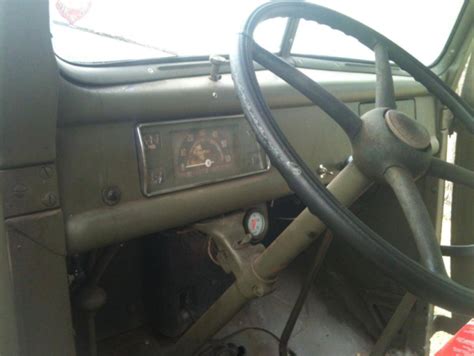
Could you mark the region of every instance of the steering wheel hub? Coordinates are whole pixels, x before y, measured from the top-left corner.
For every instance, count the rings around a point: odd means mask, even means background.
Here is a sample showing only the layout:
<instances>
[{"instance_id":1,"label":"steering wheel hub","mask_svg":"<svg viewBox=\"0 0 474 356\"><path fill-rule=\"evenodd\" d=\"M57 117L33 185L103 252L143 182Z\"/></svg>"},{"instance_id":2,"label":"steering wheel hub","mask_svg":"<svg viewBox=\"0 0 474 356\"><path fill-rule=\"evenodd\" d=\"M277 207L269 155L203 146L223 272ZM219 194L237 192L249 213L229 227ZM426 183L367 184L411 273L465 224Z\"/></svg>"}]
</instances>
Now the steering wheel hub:
<instances>
[{"instance_id":1,"label":"steering wheel hub","mask_svg":"<svg viewBox=\"0 0 474 356\"><path fill-rule=\"evenodd\" d=\"M423 150L427 149L430 145L430 136L426 128L401 112L394 110L388 110L385 114L385 120L392 133L401 141L405 143L414 149Z\"/></svg>"},{"instance_id":2,"label":"steering wheel hub","mask_svg":"<svg viewBox=\"0 0 474 356\"><path fill-rule=\"evenodd\" d=\"M427 130L413 119L398 111L385 108L375 108L361 117L363 123L359 132L352 140L352 144L354 161L364 174L381 182L385 180L384 174L390 167L397 166L409 170L414 177L421 176L428 169L431 157L430 146L430 136Z\"/></svg>"}]
</instances>

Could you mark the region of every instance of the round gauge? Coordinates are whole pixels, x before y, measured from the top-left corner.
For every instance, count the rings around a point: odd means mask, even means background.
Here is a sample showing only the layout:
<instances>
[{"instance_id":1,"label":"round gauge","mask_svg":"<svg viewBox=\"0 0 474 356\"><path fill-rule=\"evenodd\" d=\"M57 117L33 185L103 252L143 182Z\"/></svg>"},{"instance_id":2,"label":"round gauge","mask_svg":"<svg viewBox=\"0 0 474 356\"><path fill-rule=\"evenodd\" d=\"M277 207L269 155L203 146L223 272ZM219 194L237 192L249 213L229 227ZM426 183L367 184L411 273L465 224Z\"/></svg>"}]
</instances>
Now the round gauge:
<instances>
[{"instance_id":1,"label":"round gauge","mask_svg":"<svg viewBox=\"0 0 474 356\"><path fill-rule=\"evenodd\" d=\"M233 153L231 150L231 144L230 140L231 133L225 129L213 129L205 129L185 131L181 135L182 139L178 154L178 172L182 175L188 177L196 176L220 170L220 168L227 167L234 163Z\"/></svg>"},{"instance_id":2,"label":"round gauge","mask_svg":"<svg viewBox=\"0 0 474 356\"><path fill-rule=\"evenodd\" d=\"M214 165L222 163L224 160L224 156L223 151L219 144L215 140L202 138L203 139L197 139L190 148L188 154L186 162L187 164L187 168L203 167L210 168Z\"/></svg>"},{"instance_id":3,"label":"round gauge","mask_svg":"<svg viewBox=\"0 0 474 356\"><path fill-rule=\"evenodd\" d=\"M251 234L254 239L258 239L262 238L266 230L266 218L261 212L254 210L247 215L245 219L245 227L247 231Z\"/></svg>"}]
</instances>

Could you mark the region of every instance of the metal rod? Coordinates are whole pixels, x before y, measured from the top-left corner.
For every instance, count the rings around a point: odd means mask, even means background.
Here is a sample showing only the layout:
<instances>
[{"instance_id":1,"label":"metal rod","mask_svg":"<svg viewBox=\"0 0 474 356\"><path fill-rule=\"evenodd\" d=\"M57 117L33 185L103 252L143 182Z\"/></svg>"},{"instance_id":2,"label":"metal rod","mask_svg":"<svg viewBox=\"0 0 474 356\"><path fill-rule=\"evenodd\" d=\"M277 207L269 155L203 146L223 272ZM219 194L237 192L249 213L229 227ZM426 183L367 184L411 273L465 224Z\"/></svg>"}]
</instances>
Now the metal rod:
<instances>
[{"instance_id":1,"label":"metal rod","mask_svg":"<svg viewBox=\"0 0 474 356\"><path fill-rule=\"evenodd\" d=\"M246 304L248 300L240 291L236 283L233 283L222 295L190 328L178 341L176 345L166 354L173 355L180 355L185 356L192 355L202 347L209 338L220 330L228 321L232 319L237 312Z\"/></svg>"},{"instance_id":2,"label":"metal rod","mask_svg":"<svg viewBox=\"0 0 474 356\"><path fill-rule=\"evenodd\" d=\"M257 259L254 263L254 270L259 277L266 279L272 279L296 257L315 241L316 237L325 230L325 224L306 209L284 231ZM235 282L191 327L178 341L176 345L170 350L169 355L190 355L202 346L207 340L224 326L249 301L239 290ZM362 174L354 164L350 163L331 182L328 186L329 191L344 205L349 206L370 187L371 181Z\"/></svg>"},{"instance_id":3,"label":"metal rod","mask_svg":"<svg viewBox=\"0 0 474 356\"><path fill-rule=\"evenodd\" d=\"M90 272L89 271L90 276L87 282L83 287L84 288L100 290L96 288L109 265L121 247L120 243L119 245L110 246L104 249L103 253L99 257L97 250L92 254L89 268ZM96 312L102 307L106 300L104 296L103 303L96 305L96 309L85 311L87 322L86 321L88 349L90 356L97 356L97 341L95 319Z\"/></svg>"},{"instance_id":4,"label":"metal rod","mask_svg":"<svg viewBox=\"0 0 474 356\"><path fill-rule=\"evenodd\" d=\"M87 318L88 338L89 352L89 356L97 356L97 340L96 335L95 316L96 312L87 312Z\"/></svg>"},{"instance_id":5,"label":"metal rod","mask_svg":"<svg viewBox=\"0 0 474 356\"><path fill-rule=\"evenodd\" d=\"M469 244L471 245L441 245L441 251L443 255L443 256L456 257L474 257L474 244Z\"/></svg>"},{"instance_id":6,"label":"metal rod","mask_svg":"<svg viewBox=\"0 0 474 356\"><path fill-rule=\"evenodd\" d=\"M290 54L299 23L299 18L289 18L288 20L282 40L280 48L280 56L284 58L288 57Z\"/></svg>"},{"instance_id":7,"label":"metal rod","mask_svg":"<svg viewBox=\"0 0 474 356\"><path fill-rule=\"evenodd\" d=\"M288 356L288 342L294 329L294 327L314 281L322 265L322 263L326 255L332 239L332 234L328 231L323 237L309 272L296 301L281 336L279 346L279 352L280 356Z\"/></svg>"},{"instance_id":8,"label":"metal rod","mask_svg":"<svg viewBox=\"0 0 474 356\"><path fill-rule=\"evenodd\" d=\"M385 176L386 180L392 188L400 204L411 229L421 259L421 263L428 269L443 276L448 277L445 267L436 233L432 223L431 218L413 179L410 173L406 170L399 167L393 166L386 171Z\"/></svg>"},{"instance_id":9,"label":"metal rod","mask_svg":"<svg viewBox=\"0 0 474 356\"><path fill-rule=\"evenodd\" d=\"M89 286L96 286L100 281L103 275L111 262L121 247L121 243L113 246L106 247L100 257L96 257L96 261L90 273L90 279L88 283Z\"/></svg>"},{"instance_id":10,"label":"metal rod","mask_svg":"<svg viewBox=\"0 0 474 356\"><path fill-rule=\"evenodd\" d=\"M444 161L436 158L432 158L430 167L428 171L429 175L463 185L474 189L474 172L470 170L464 168Z\"/></svg>"},{"instance_id":11,"label":"metal rod","mask_svg":"<svg viewBox=\"0 0 474 356\"><path fill-rule=\"evenodd\" d=\"M312 244L319 235L324 231L325 227L324 223L307 209L305 209L278 237L257 259L254 263L254 268L257 274L265 279L272 279L303 251ZM328 186L328 190L345 206L349 206L370 187L371 183L369 179L365 177L353 163L350 163L334 178Z\"/></svg>"},{"instance_id":12,"label":"metal rod","mask_svg":"<svg viewBox=\"0 0 474 356\"><path fill-rule=\"evenodd\" d=\"M376 107L386 107L396 109L395 97L393 79L389 59L387 48L380 42L375 45L374 50L375 58L376 80Z\"/></svg>"},{"instance_id":13,"label":"metal rod","mask_svg":"<svg viewBox=\"0 0 474 356\"><path fill-rule=\"evenodd\" d=\"M390 345L392 341L398 332L406 321L412 309L416 302L416 297L410 293L406 293L380 336L370 354L370 356L383 356Z\"/></svg>"}]
</instances>

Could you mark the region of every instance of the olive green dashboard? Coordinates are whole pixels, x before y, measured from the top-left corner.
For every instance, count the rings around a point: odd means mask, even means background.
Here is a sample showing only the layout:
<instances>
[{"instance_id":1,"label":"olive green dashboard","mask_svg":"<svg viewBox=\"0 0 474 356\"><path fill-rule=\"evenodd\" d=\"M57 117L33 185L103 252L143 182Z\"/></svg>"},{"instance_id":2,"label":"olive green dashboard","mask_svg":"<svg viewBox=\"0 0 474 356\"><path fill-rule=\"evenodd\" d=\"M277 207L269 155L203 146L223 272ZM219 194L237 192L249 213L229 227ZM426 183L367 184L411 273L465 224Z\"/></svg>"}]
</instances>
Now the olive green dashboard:
<instances>
[{"instance_id":1,"label":"olive green dashboard","mask_svg":"<svg viewBox=\"0 0 474 356\"><path fill-rule=\"evenodd\" d=\"M289 188L276 170L270 167L263 152L259 150L252 135L242 140L248 127L243 119L230 76L224 75L220 82L212 82L206 76L121 85L94 87L87 87L62 79L60 83L58 153L58 170L61 201L66 219L68 253L75 253L127 240L166 229L183 226L205 218L248 207L289 194ZM315 171L321 164L327 167L337 167L351 154L349 142L340 128L320 109L311 105L303 96L269 73L260 71L259 78L264 92L278 122L294 147ZM306 71L316 80L342 100L355 112L362 114L372 107L375 83L373 74ZM418 83L400 76L396 81L398 108L424 123L434 136L436 125L435 102ZM217 138L235 146L235 151L224 150L221 145L216 151L222 150L220 171L206 166L206 158L213 162L217 160L201 155L201 151L212 150L201 145L197 151L195 142L182 146L188 132L197 135L202 128L202 137ZM143 162L166 166L167 175L176 175L166 188L151 188L145 184L147 172ZM148 130L151 136L159 134L159 144L165 147L163 152L148 159L144 147L155 142L139 134ZM191 152L197 157L180 160L179 151ZM242 155L254 156L254 163ZM235 159L239 165L229 164ZM176 139L180 144L173 143L173 135ZM184 169L179 176L180 165Z\"/></svg>"}]
</instances>

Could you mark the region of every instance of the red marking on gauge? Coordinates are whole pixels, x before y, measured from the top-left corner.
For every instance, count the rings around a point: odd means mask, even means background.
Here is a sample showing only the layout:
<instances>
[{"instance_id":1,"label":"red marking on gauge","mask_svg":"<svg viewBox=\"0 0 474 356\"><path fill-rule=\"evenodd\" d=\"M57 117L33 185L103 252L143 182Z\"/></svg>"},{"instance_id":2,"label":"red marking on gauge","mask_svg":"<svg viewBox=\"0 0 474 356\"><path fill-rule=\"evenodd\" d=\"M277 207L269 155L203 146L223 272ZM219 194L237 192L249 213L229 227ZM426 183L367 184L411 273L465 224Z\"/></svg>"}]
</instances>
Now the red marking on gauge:
<instances>
[{"instance_id":1,"label":"red marking on gauge","mask_svg":"<svg viewBox=\"0 0 474 356\"><path fill-rule=\"evenodd\" d=\"M246 227L248 232L254 237L257 237L263 234L265 230L266 226L265 216L261 213L258 211L252 211L247 217Z\"/></svg>"},{"instance_id":2,"label":"red marking on gauge","mask_svg":"<svg viewBox=\"0 0 474 356\"><path fill-rule=\"evenodd\" d=\"M251 222L251 226L253 231L254 230L256 229L257 221L256 219L252 219Z\"/></svg>"}]
</instances>

